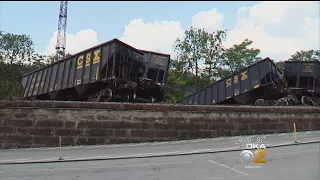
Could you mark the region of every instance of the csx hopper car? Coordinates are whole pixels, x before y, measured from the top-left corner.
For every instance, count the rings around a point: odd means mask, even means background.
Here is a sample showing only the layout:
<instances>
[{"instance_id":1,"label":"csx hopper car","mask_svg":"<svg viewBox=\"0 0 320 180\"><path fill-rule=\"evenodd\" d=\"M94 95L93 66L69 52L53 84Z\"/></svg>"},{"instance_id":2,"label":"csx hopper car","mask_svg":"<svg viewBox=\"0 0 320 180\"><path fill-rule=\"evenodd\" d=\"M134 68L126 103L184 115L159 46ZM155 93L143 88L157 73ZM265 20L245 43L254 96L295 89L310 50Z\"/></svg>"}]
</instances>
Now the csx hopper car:
<instances>
[{"instance_id":1,"label":"csx hopper car","mask_svg":"<svg viewBox=\"0 0 320 180\"><path fill-rule=\"evenodd\" d=\"M168 74L170 59L170 55L151 51L141 50L139 50L143 53L144 71L143 77L141 78L141 82L150 84L154 84L154 88L152 89L140 89L136 92L138 93L137 95L141 98L137 98L138 102L142 98L144 97L145 99L142 99L142 102L147 100L146 99L145 94L146 95L151 93L147 92L152 90L156 92L152 93L151 94L157 95L154 97L150 97L149 101L152 102L164 102L166 101L165 96L167 90L166 88L168 78ZM150 87L148 86L138 86L143 88L146 87Z\"/></svg>"},{"instance_id":2,"label":"csx hopper car","mask_svg":"<svg viewBox=\"0 0 320 180\"><path fill-rule=\"evenodd\" d=\"M268 102L273 104L282 105L287 102L282 98L285 93L284 88L283 90L284 83L281 72L273 62L268 57L242 70L224 78L201 90L189 96L178 102L180 104L196 104L203 105L226 104L233 104L254 105L258 103L261 98L268 100ZM276 101L272 99L277 98Z\"/></svg>"},{"instance_id":3,"label":"csx hopper car","mask_svg":"<svg viewBox=\"0 0 320 180\"><path fill-rule=\"evenodd\" d=\"M146 57L146 51L141 51L129 45L124 43L117 39L112 40L91 48L73 55L69 57L27 74L23 76L22 85L25 90L24 95L24 99L39 100L80 101L87 101L106 102L110 101L117 102L135 102L138 100L146 102L159 102L163 101L163 90L166 84L159 85L155 79L150 79L144 78L145 72L149 70L146 61L153 65L154 59ZM160 82L166 83L167 73L165 71ZM161 69L167 69L168 62L165 62ZM170 56L166 55L164 61L169 61ZM159 73L156 70L154 73ZM155 74L150 75L155 76Z\"/></svg>"},{"instance_id":4,"label":"csx hopper car","mask_svg":"<svg viewBox=\"0 0 320 180\"><path fill-rule=\"evenodd\" d=\"M286 80L286 87L288 92L291 96L291 104L315 105L320 105L320 61L286 61L285 64L284 76Z\"/></svg>"},{"instance_id":5,"label":"csx hopper car","mask_svg":"<svg viewBox=\"0 0 320 180\"><path fill-rule=\"evenodd\" d=\"M320 105L320 61L286 61L284 73L282 73L270 59L267 58L244 69L218 81L211 85L189 96L178 102L181 104L200 104L204 105L217 104L240 104L247 105L270 106L279 105L277 106L296 105Z\"/></svg>"}]
</instances>

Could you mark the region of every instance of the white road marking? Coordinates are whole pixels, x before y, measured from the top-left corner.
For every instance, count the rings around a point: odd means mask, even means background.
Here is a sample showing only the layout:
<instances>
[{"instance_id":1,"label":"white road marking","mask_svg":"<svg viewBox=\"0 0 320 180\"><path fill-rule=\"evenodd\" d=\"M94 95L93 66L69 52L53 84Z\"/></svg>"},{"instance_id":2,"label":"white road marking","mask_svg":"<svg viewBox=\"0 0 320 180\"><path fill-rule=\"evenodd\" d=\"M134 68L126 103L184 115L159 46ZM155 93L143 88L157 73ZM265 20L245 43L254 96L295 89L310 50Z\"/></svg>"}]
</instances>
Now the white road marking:
<instances>
[{"instance_id":1,"label":"white road marking","mask_svg":"<svg viewBox=\"0 0 320 180\"><path fill-rule=\"evenodd\" d=\"M158 142L160 143L155 143L149 145L157 145L166 144L170 142Z\"/></svg>"},{"instance_id":2,"label":"white road marking","mask_svg":"<svg viewBox=\"0 0 320 180\"><path fill-rule=\"evenodd\" d=\"M310 132L306 132L305 135L312 133L309 131Z\"/></svg>"},{"instance_id":3,"label":"white road marking","mask_svg":"<svg viewBox=\"0 0 320 180\"><path fill-rule=\"evenodd\" d=\"M163 152L147 153L139 154L135 154L120 156L114 156L117 157L128 157L142 155L160 155L173 154L177 153L179 154L192 153L196 153L208 151L222 151L226 150L235 149L239 147L231 147L231 148L215 149L201 149L189 151L181 151L167 152Z\"/></svg>"},{"instance_id":4,"label":"white road marking","mask_svg":"<svg viewBox=\"0 0 320 180\"><path fill-rule=\"evenodd\" d=\"M155 155L170 154L175 153L179 153L182 151L176 151L172 152L165 152L149 153L133 154L126 155L114 156L99 156L85 157L75 158L72 160L83 159L88 159L103 158L112 158L127 157L141 156L145 156L150 155L150 156Z\"/></svg>"},{"instance_id":5,"label":"white road marking","mask_svg":"<svg viewBox=\"0 0 320 180\"><path fill-rule=\"evenodd\" d=\"M85 146L82 148L94 148L107 147L107 145L98 145L94 146Z\"/></svg>"},{"instance_id":6,"label":"white road marking","mask_svg":"<svg viewBox=\"0 0 320 180\"><path fill-rule=\"evenodd\" d=\"M7 162L10 161L8 162L13 161L19 161L23 160L21 161L26 160L31 160L31 158L26 158L24 159L14 159L4 160L0 160L0 162Z\"/></svg>"},{"instance_id":7,"label":"white road marking","mask_svg":"<svg viewBox=\"0 0 320 180\"><path fill-rule=\"evenodd\" d=\"M196 150L184 152L181 153L197 153L206 151L210 151L214 149L203 149L201 150Z\"/></svg>"},{"instance_id":8,"label":"white road marking","mask_svg":"<svg viewBox=\"0 0 320 180\"><path fill-rule=\"evenodd\" d=\"M214 161L212 160L207 160L210 162L214 164L216 164L224 167L230 169L243 175L248 176L249 174L243 172L235 169L231 167L225 165Z\"/></svg>"},{"instance_id":9,"label":"white road marking","mask_svg":"<svg viewBox=\"0 0 320 180\"><path fill-rule=\"evenodd\" d=\"M230 138L231 140L238 139L241 137L237 136L235 137Z\"/></svg>"},{"instance_id":10,"label":"white road marking","mask_svg":"<svg viewBox=\"0 0 320 180\"><path fill-rule=\"evenodd\" d=\"M138 146L147 145L149 143L136 143L138 144L127 145L127 147L133 147Z\"/></svg>"},{"instance_id":11,"label":"white road marking","mask_svg":"<svg viewBox=\"0 0 320 180\"><path fill-rule=\"evenodd\" d=\"M122 145L115 145L105 146L108 148L118 147L125 146L121 144Z\"/></svg>"},{"instance_id":12,"label":"white road marking","mask_svg":"<svg viewBox=\"0 0 320 180\"><path fill-rule=\"evenodd\" d=\"M166 165L186 164L190 164L195 163L194 161L192 162L174 162L166 163L148 164L137 164L127 165L115 166L97 167L93 167L75 168L66 168L48 169L40 169L34 170L36 169L30 170L19 170L7 172L4 171L4 173L24 172L47 171L60 171L77 170L95 169L99 169L116 168L133 167L153 166ZM197 161L200 162L205 162L203 161Z\"/></svg>"},{"instance_id":13,"label":"white road marking","mask_svg":"<svg viewBox=\"0 0 320 180\"><path fill-rule=\"evenodd\" d=\"M211 150L219 151L230 150L240 148L237 146L235 147L226 148L220 149L213 149Z\"/></svg>"},{"instance_id":14,"label":"white road marking","mask_svg":"<svg viewBox=\"0 0 320 180\"><path fill-rule=\"evenodd\" d=\"M39 161L47 161L54 160L55 161L59 159L57 156L56 158L52 158L42 159L34 159L32 160ZM63 159L69 159L72 157L64 157L62 156ZM23 162L25 161L20 161ZM30 160L30 159L29 158L29 160Z\"/></svg>"},{"instance_id":15,"label":"white road marking","mask_svg":"<svg viewBox=\"0 0 320 180\"><path fill-rule=\"evenodd\" d=\"M187 141L176 141L178 142L173 142L170 144L174 144L183 143Z\"/></svg>"},{"instance_id":16,"label":"white road marking","mask_svg":"<svg viewBox=\"0 0 320 180\"><path fill-rule=\"evenodd\" d=\"M286 134L284 133L282 133L277 136L282 136Z\"/></svg>"},{"instance_id":17,"label":"white road marking","mask_svg":"<svg viewBox=\"0 0 320 180\"><path fill-rule=\"evenodd\" d=\"M74 146L66 147L62 147L62 150L71 149L75 149L80 148L78 149L82 148L86 149L90 148L88 149L93 148L103 148L101 147L110 148L117 147L126 146L123 144L120 144L116 145L102 145L88 146Z\"/></svg>"},{"instance_id":18,"label":"white road marking","mask_svg":"<svg viewBox=\"0 0 320 180\"><path fill-rule=\"evenodd\" d=\"M83 157L77 158L73 158L73 160L81 159L85 159L90 158L90 159L103 158L109 158L109 156L94 156L90 157Z\"/></svg>"},{"instance_id":19,"label":"white road marking","mask_svg":"<svg viewBox=\"0 0 320 180\"><path fill-rule=\"evenodd\" d=\"M221 140L225 138L216 138L211 141L214 141Z\"/></svg>"},{"instance_id":20,"label":"white road marking","mask_svg":"<svg viewBox=\"0 0 320 180\"><path fill-rule=\"evenodd\" d=\"M23 149L20 150L24 150L29 151L32 150L48 150L57 149L60 147L45 147L47 148L44 147L42 148L35 148ZM16 150L17 150L17 149L16 148Z\"/></svg>"},{"instance_id":21,"label":"white road marking","mask_svg":"<svg viewBox=\"0 0 320 180\"><path fill-rule=\"evenodd\" d=\"M199 139L197 140L191 141L191 143L192 143L203 141L207 139Z\"/></svg>"},{"instance_id":22,"label":"white road marking","mask_svg":"<svg viewBox=\"0 0 320 180\"><path fill-rule=\"evenodd\" d=\"M233 149L239 149L239 147L229 147L231 148L213 149L201 149L189 151L182 151L164 152L144 153L138 154L121 155L117 156L100 156L86 157L72 158L72 160L85 159L105 158L122 158L127 157L144 156L155 156L173 154L182 154L195 153L199 153L209 151L223 151ZM57 158L49 158L47 159L30 159L28 160L39 161L48 161L53 160L55 161L59 159ZM66 159L72 157L63 157L62 155L62 158ZM33 162L31 161L19 161L22 162Z\"/></svg>"},{"instance_id":23,"label":"white road marking","mask_svg":"<svg viewBox=\"0 0 320 180\"><path fill-rule=\"evenodd\" d=\"M79 147L75 146L77 147L64 147L60 148L63 150L61 151L71 149L81 148ZM82 148L83 148L83 147L82 146Z\"/></svg>"}]
</instances>

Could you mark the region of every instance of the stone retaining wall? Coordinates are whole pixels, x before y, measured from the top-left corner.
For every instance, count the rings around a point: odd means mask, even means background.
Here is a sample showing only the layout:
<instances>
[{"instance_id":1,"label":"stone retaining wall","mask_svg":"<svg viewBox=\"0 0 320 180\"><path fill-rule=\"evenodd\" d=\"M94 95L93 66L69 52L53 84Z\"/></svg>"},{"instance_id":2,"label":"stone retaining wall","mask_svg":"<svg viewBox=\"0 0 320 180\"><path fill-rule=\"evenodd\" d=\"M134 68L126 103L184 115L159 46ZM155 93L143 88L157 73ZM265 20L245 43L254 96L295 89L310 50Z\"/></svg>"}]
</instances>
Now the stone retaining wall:
<instances>
[{"instance_id":1,"label":"stone retaining wall","mask_svg":"<svg viewBox=\"0 0 320 180\"><path fill-rule=\"evenodd\" d=\"M107 144L120 143L154 141L161 141L185 139L206 138L222 136L247 135L255 134L270 133L293 132L293 123L295 123L298 131L309 130L320 130L320 107L262 107L240 106L208 106L149 104L130 104L96 103L56 102L7 101L0 101L0 144L2 148L19 147L29 147L58 146L59 142L59 136L61 136L63 145Z\"/></svg>"}]
</instances>

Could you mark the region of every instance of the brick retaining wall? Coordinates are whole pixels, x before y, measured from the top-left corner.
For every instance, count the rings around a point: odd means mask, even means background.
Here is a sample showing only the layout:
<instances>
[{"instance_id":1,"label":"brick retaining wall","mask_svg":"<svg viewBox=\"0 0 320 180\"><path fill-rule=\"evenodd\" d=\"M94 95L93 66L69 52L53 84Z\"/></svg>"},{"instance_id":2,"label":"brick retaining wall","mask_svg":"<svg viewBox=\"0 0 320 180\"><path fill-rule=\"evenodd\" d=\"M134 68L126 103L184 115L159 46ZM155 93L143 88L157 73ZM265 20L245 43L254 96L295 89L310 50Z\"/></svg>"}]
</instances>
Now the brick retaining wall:
<instances>
[{"instance_id":1,"label":"brick retaining wall","mask_svg":"<svg viewBox=\"0 0 320 180\"><path fill-rule=\"evenodd\" d=\"M59 136L61 136L63 145L107 144L118 143L173 140L216 137L220 136L243 135L269 133L292 132L294 122L299 131L306 130L320 130L320 107L269 107L233 106L208 106L149 104L125 104L103 103L49 102L13 101L0 101L0 144L2 147L26 147L57 146L59 142Z\"/></svg>"}]
</instances>

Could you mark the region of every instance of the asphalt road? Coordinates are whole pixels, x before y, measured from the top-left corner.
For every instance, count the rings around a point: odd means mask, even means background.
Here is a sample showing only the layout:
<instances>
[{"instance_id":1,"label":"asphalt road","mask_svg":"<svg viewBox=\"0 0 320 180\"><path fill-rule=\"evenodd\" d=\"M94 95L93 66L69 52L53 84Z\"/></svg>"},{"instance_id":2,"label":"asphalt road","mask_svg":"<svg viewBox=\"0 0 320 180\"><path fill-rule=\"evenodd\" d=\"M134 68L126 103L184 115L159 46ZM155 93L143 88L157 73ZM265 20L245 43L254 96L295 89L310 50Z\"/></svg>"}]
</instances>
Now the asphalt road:
<instances>
[{"instance_id":1,"label":"asphalt road","mask_svg":"<svg viewBox=\"0 0 320 180\"><path fill-rule=\"evenodd\" d=\"M111 145L87 146L62 147L62 150L60 154L59 148L40 148L18 149L4 149L0 150L0 164L3 162L22 161L45 160L57 160L61 155L64 159L87 158L92 158L137 155L147 155L167 153L200 152L210 150L218 150L240 148L240 147L244 148L245 143L240 143L240 138L250 140L246 138L251 137L251 143L256 143L258 138L262 139L265 146L287 143L292 143L295 141L293 133L285 133L281 134L273 134L250 136L244 136L203 139L199 139L183 141L179 141L146 143ZM319 140L320 142L320 131L310 131L306 132L299 132L297 136L298 142L314 141Z\"/></svg>"},{"instance_id":2,"label":"asphalt road","mask_svg":"<svg viewBox=\"0 0 320 180\"><path fill-rule=\"evenodd\" d=\"M240 160L240 151L178 156L111 160L49 163L0 165L0 179L11 180L38 180L97 179L95 180L104 179L118 180L127 179L140 180L144 179L151 180L163 179L200 180L212 179L235 180L255 179L260 180L320 180L320 143L281 147L267 149L266 164L260 164L256 165L252 163L246 164ZM131 155L138 155L142 156L163 153L193 152L210 150L240 148L239 137L227 137L223 138L204 139L172 142L136 144L130 144L103 146L73 147L63 147L61 156L65 159L120 156ZM0 163L9 162L42 160L57 159L60 155L57 148L45 148L37 149L0 150ZM251 142L255 143L257 137L263 138L264 142L267 146L288 143L292 143L294 140L292 133L282 134L251 136ZM299 132L298 137L298 142L316 141L320 141L320 131L314 131L312 132Z\"/></svg>"}]
</instances>

